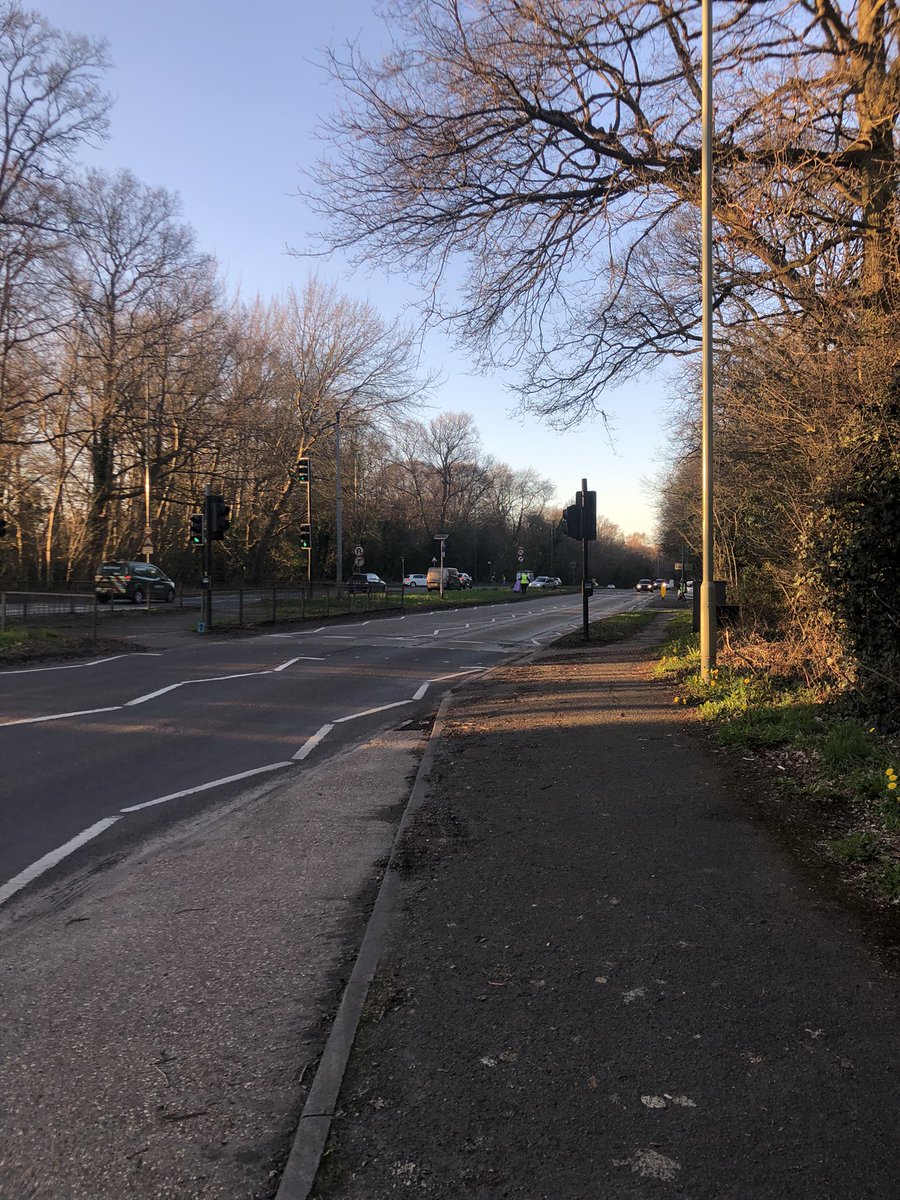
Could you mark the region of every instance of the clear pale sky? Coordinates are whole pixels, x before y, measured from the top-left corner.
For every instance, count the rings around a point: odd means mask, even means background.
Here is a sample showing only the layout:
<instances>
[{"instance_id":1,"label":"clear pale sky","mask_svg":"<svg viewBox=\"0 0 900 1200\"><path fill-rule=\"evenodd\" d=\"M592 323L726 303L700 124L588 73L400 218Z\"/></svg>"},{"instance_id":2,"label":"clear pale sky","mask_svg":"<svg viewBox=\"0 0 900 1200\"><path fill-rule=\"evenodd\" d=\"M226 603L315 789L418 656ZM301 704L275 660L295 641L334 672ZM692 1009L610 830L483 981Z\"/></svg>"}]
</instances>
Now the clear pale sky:
<instances>
[{"instance_id":1,"label":"clear pale sky","mask_svg":"<svg viewBox=\"0 0 900 1200\"><path fill-rule=\"evenodd\" d=\"M319 115L332 109L335 97L319 66L322 46L358 39L369 49L377 46L384 34L368 0L149 0L24 0L58 28L107 39L114 65L105 82L115 101L111 116L111 137L103 146L82 152L81 161L111 170L126 167L145 183L180 193L184 218L196 230L199 247L217 257L227 283L247 298L276 296L291 284L300 288L311 269L346 292L369 299L388 318L398 313L415 286L376 276L351 276L344 265L290 256L286 247L302 248L314 220L296 195L300 167L318 154L313 135ZM612 448L598 421L558 434L534 420L512 416L513 401L501 378L479 377L440 332L426 340L426 361L442 369L445 381L434 398L435 409L471 411L487 452L517 468L532 466L557 485L559 505L570 502L584 475L598 494L598 510L627 532L653 532L653 484L665 448L660 415L667 396L662 375L609 394L607 406L616 432Z\"/></svg>"}]
</instances>

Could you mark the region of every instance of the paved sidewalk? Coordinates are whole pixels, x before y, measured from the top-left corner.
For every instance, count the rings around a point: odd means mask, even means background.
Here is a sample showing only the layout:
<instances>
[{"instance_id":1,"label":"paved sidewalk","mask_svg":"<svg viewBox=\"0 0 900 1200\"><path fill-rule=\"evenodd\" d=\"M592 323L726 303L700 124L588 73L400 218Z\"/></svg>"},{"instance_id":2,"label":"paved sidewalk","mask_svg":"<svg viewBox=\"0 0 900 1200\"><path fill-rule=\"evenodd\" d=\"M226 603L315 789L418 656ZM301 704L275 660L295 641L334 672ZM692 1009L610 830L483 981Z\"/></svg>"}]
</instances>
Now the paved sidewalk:
<instances>
[{"instance_id":1,"label":"paved sidewalk","mask_svg":"<svg viewBox=\"0 0 900 1200\"><path fill-rule=\"evenodd\" d=\"M390 1196L607 1200L684 1196L694 1199L893 1200L900 1192L900 1141L897 1117L898 983L873 957L855 920L820 894L754 814L752 801L733 780L734 758L712 754L692 715L671 705L672 688L652 676L646 652L661 632L659 621L643 637L616 647L543 655L493 671L456 694L436 757L428 796L401 854L402 896L354 1047L314 1196L363 1200Z\"/></svg>"}]
</instances>

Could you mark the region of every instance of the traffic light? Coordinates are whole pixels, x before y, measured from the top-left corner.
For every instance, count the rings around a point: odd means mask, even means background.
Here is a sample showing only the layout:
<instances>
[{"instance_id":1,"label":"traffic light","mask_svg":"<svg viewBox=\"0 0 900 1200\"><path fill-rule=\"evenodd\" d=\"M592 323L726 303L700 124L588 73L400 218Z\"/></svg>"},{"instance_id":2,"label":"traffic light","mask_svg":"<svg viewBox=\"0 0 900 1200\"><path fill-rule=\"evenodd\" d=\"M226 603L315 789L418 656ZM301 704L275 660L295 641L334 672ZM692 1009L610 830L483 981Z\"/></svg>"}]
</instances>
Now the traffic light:
<instances>
[{"instance_id":1,"label":"traffic light","mask_svg":"<svg viewBox=\"0 0 900 1200\"><path fill-rule=\"evenodd\" d=\"M304 523L300 525L300 548L303 550L311 550L311 529L309 523Z\"/></svg>"},{"instance_id":2,"label":"traffic light","mask_svg":"<svg viewBox=\"0 0 900 1200\"><path fill-rule=\"evenodd\" d=\"M576 503L565 508L564 519L567 536L579 540L596 540L597 534L596 507L596 491L588 491L584 497L580 492L576 494ZM581 505L584 498L585 504Z\"/></svg>"},{"instance_id":3,"label":"traffic light","mask_svg":"<svg viewBox=\"0 0 900 1200\"><path fill-rule=\"evenodd\" d=\"M199 547L204 545L204 519L202 513L194 513L190 519L190 545Z\"/></svg>"},{"instance_id":4,"label":"traffic light","mask_svg":"<svg viewBox=\"0 0 900 1200\"><path fill-rule=\"evenodd\" d=\"M307 456L298 460L298 464L297 477L299 482L308 484L310 481L310 461Z\"/></svg>"},{"instance_id":5,"label":"traffic light","mask_svg":"<svg viewBox=\"0 0 900 1200\"><path fill-rule=\"evenodd\" d=\"M580 507L573 504L565 509L564 516L564 520L567 536L580 541L581 535L581 511Z\"/></svg>"},{"instance_id":6,"label":"traffic light","mask_svg":"<svg viewBox=\"0 0 900 1200\"><path fill-rule=\"evenodd\" d=\"M230 525L229 515L231 510L221 495L208 495L207 500L207 525L210 539L222 540Z\"/></svg>"},{"instance_id":7,"label":"traffic light","mask_svg":"<svg viewBox=\"0 0 900 1200\"><path fill-rule=\"evenodd\" d=\"M590 541L597 539L597 519L596 515L597 509L596 491L585 492L583 499L581 537ZM576 497L576 503L580 505L582 498L581 492Z\"/></svg>"}]
</instances>

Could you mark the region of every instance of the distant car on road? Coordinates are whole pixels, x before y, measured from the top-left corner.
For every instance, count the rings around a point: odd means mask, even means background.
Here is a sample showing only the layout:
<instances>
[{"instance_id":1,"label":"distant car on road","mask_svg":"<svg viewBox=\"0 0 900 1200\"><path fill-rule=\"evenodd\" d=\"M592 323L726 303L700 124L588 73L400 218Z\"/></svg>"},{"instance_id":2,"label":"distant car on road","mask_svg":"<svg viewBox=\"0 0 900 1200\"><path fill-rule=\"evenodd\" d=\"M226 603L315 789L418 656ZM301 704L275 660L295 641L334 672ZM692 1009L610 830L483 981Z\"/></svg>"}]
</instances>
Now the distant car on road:
<instances>
[{"instance_id":1,"label":"distant car on road","mask_svg":"<svg viewBox=\"0 0 900 1200\"><path fill-rule=\"evenodd\" d=\"M386 591L387 583L376 574L359 572L351 574L348 580L348 591L352 593Z\"/></svg>"},{"instance_id":2,"label":"distant car on road","mask_svg":"<svg viewBox=\"0 0 900 1200\"><path fill-rule=\"evenodd\" d=\"M653 581L648 578L642 578L635 584L635 591L640 592L644 591L648 592L652 592L654 589Z\"/></svg>"},{"instance_id":3,"label":"distant car on road","mask_svg":"<svg viewBox=\"0 0 900 1200\"><path fill-rule=\"evenodd\" d=\"M667 580L660 578L653 580L653 590L659 590L663 586L667 586Z\"/></svg>"},{"instance_id":4,"label":"distant car on road","mask_svg":"<svg viewBox=\"0 0 900 1200\"><path fill-rule=\"evenodd\" d=\"M459 572L459 578L461 587L466 588L471 588L473 585L473 579L467 572Z\"/></svg>"},{"instance_id":5,"label":"distant car on road","mask_svg":"<svg viewBox=\"0 0 900 1200\"><path fill-rule=\"evenodd\" d=\"M100 565L95 575L95 594L100 604L118 600L126 600L135 604L141 604L148 598L171 603L175 598L176 584L161 569L150 563L126 560L107 560Z\"/></svg>"},{"instance_id":6,"label":"distant car on road","mask_svg":"<svg viewBox=\"0 0 900 1200\"><path fill-rule=\"evenodd\" d=\"M412 573L404 576L403 581L404 586L412 588L427 588L427 575L424 573Z\"/></svg>"},{"instance_id":7,"label":"distant car on road","mask_svg":"<svg viewBox=\"0 0 900 1200\"><path fill-rule=\"evenodd\" d=\"M556 588L558 585L556 577L542 575L535 578L530 582L530 587L537 588Z\"/></svg>"},{"instance_id":8,"label":"distant car on road","mask_svg":"<svg viewBox=\"0 0 900 1200\"><path fill-rule=\"evenodd\" d=\"M609 590L614 590L616 589L616 585L614 583L610 583L606 585L608 591Z\"/></svg>"}]
</instances>

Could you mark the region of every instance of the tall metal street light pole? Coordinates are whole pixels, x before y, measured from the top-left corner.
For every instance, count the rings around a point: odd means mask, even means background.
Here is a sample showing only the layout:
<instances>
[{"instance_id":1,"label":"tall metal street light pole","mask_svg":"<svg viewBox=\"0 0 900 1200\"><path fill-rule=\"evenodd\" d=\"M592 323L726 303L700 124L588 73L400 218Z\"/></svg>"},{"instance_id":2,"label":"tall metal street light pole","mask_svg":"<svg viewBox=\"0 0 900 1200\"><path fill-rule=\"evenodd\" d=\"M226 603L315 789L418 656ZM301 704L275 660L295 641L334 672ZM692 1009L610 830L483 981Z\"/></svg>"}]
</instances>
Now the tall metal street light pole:
<instances>
[{"instance_id":1,"label":"tall metal street light pole","mask_svg":"<svg viewBox=\"0 0 900 1200\"><path fill-rule=\"evenodd\" d=\"M336 540L336 582L340 584L342 580L343 553L342 544L343 537L342 526L342 510L340 444L341 430L340 417L342 412L338 408L335 419L335 450L336 460L335 467L336 479L335 490Z\"/></svg>"},{"instance_id":2,"label":"tall metal street light pole","mask_svg":"<svg viewBox=\"0 0 900 1200\"><path fill-rule=\"evenodd\" d=\"M716 661L716 606L714 572L713 442L713 339L712 175L713 88L712 51L712 0L702 0L701 50L702 60L702 87L701 108L702 130L701 167L702 327L702 578L700 597L700 630L701 676L708 683Z\"/></svg>"}]
</instances>

